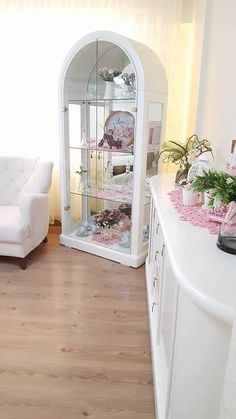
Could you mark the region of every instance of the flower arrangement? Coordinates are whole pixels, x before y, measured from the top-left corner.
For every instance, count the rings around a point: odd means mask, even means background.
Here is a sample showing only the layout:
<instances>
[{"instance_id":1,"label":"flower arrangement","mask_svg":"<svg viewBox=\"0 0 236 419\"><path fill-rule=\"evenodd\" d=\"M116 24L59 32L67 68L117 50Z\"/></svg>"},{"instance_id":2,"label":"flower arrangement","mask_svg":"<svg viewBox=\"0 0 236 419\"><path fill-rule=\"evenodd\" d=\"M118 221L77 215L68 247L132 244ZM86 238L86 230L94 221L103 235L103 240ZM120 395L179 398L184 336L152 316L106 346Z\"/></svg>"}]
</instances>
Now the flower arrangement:
<instances>
[{"instance_id":1,"label":"flower arrangement","mask_svg":"<svg viewBox=\"0 0 236 419\"><path fill-rule=\"evenodd\" d=\"M179 166L180 171L179 176L177 171L176 183L186 183L188 171L193 163L195 163L197 158L204 153L209 152L213 155L213 154L210 142L206 139L199 139L198 134L194 134L187 138L184 143L173 141L168 141L163 144L163 150L158 154L158 160L162 154L164 154L163 163L174 163Z\"/></svg>"},{"instance_id":2,"label":"flower arrangement","mask_svg":"<svg viewBox=\"0 0 236 419\"><path fill-rule=\"evenodd\" d=\"M123 80L125 85L132 86L134 85L135 81L135 75L134 73L128 74L129 73L125 73L121 76Z\"/></svg>"},{"instance_id":3,"label":"flower arrangement","mask_svg":"<svg viewBox=\"0 0 236 419\"><path fill-rule=\"evenodd\" d=\"M210 170L208 171L203 171L203 175L198 175L192 183L190 188L194 191L199 192L210 192L210 197L209 206L216 208L222 204L226 205L233 201L236 201L236 177L228 174L222 171Z\"/></svg>"},{"instance_id":4,"label":"flower arrangement","mask_svg":"<svg viewBox=\"0 0 236 419\"><path fill-rule=\"evenodd\" d=\"M124 220L125 216L125 214L117 209L110 210L106 209L105 209L96 214L93 222L101 227L107 227L109 228L115 224L118 224L119 222Z\"/></svg>"},{"instance_id":5,"label":"flower arrangement","mask_svg":"<svg viewBox=\"0 0 236 419\"><path fill-rule=\"evenodd\" d=\"M121 70L117 68L108 68L107 66L103 66L105 67L99 69L98 72L98 78L105 81L113 82L115 77L117 77L121 74Z\"/></svg>"},{"instance_id":6,"label":"flower arrangement","mask_svg":"<svg viewBox=\"0 0 236 419\"><path fill-rule=\"evenodd\" d=\"M131 219L131 204L129 204L123 203L125 204L121 204L118 208L118 210L130 219Z\"/></svg>"},{"instance_id":7,"label":"flower arrangement","mask_svg":"<svg viewBox=\"0 0 236 419\"><path fill-rule=\"evenodd\" d=\"M199 139L198 134L194 134L186 139L184 143L172 141L166 142L163 145L163 150L159 154L159 158L162 153L166 154L162 162L167 163L174 163L181 166L179 167L191 166L201 154L208 152L212 152L211 153L213 157L212 149L209 141L205 139Z\"/></svg>"}]
</instances>

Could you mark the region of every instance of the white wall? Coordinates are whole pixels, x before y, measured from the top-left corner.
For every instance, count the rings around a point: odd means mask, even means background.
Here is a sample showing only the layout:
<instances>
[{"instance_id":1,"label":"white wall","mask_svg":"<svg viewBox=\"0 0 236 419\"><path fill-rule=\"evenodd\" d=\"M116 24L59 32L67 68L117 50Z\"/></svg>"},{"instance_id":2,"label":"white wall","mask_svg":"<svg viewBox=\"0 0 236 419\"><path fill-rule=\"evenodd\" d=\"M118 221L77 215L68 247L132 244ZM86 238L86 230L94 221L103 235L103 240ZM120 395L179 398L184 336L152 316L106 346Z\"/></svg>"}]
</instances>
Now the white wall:
<instances>
[{"instance_id":1,"label":"white wall","mask_svg":"<svg viewBox=\"0 0 236 419\"><path fill-rule=\"evenodd\" d=\"M236 51L235 47L236 31L236 13L235 0L145 0L64 0L44 0L40 1L20 0L1 0L0 5L0 51L1 55L0 76L0 154L40 155L51 158L57 163L59 154L58 139L58 80L64 58L72 46L83 36L95 30L110 30L132 38L147 45L154 50L161 60L166 71L168 82L168 102L166 139L182 140L195 131L201 136L209 139L216 147L217 162L223 161L229 150L231 139L235 137L236 121L235 115L236 79ZM206 20L205 22L205 8L207 4Z\"/></svg>"},{"instance_id":2,"label":"white wall","mask_svg":"<svg viewBox=\"0 0 236 419\"><path fill-rule=\"evenodd\" d=\"M41 2L20 0L12 2L7 0L0 3L0 48L1 54L0 77L0 90L1 94L0 107L1 122L0 127L0 153L29 154L40 154L57 160L58 154L58 80L63 60L72 46L84 35L96 30L112 30L142 42L154 49L161 59L168 71L173 38L173 29L176 17L176 4L182 2L178 0L149 0L144 2L140 0L104 0L50 1ZM39 4L43 5L40 9Z\"/></svg>"},{"instance_id":3,"label":"white wall","mask_svg":"<svg viewBox=\"0 0 236 419\"><path fill-rule=\"evenodd\" d=\"M163 63L169 78L169 95L170 119L173 119L175 102L171 100L175 91L174 83L171 83L172 56L175 38L175 32L182 0L57 0L44 0L40 1L30 0L1 0L0 5L0 52L1 56L0 75L0 154L31 155L40 155L54 160L55 175L59 158L58 129L58 81L63 61L71 47L83 36L95 30L110 30L134 39L147 45L155 51ZM54 176L55 184L53 188L55 215L59 217L58 177ZM170 124L171 129L175 129L176 124Z\"/></svg>"},{"instance_id":4,"label":"white wall","mask_svg":"<svg viewBox=\"0 0 236 419\"><path fill-rule=\"evenodd\" d=\"M234 42L236 35L236 13L235 0L159 0L102 0L38 1L22 0L2 0L0 6L0 47L1 55L0 78L0 113L1 117L0 132L0 153L41 154L58 159L58 117L57 102L58 78L63 60L71 47L79 38L94 30L112 30L137 40L146 44L156 52L164 65L167 74L169 87L169 97L167 121L167 139L181 139L185 134L189 135L195 130L202 136L207 137L216 145L218 158L226 155L230 146L231 139L235 137L236 120L235 115L236 71L236 53ZM203 43L203 60L201 64L201 50L202 22L204 10L198 15L195 24L196 33L192 45L192 57L190 57L192 30L189 25L191 12L190 3L203 7L208 4ZM189 73L194 74L194 79L190 83L187 77ZM184 115L183 108L189 109L188 115ZM181 13L181 6L187 13L187 20L185 12ZM197 83L200 75L200 88ZM180 28L181 18L184 25ZM196 114L197 120L195 129Z\"/></svg>"},{"instance_id":5,"label":"white wall","mask_svg":"<svg viewBox=\"0 0 236 419\"><path fill-rule=\"evenodd\" d=\"M216 164L220 167L225 167L225 160L230 150L231 139L236 138L236 49L235 45L236 35L236 7L235 0L208 0L207 4L203 54L203 59L201 71L201 82L199 92L199 100L197 114L197 130L199 134L211 140L214 145L216 152Z\"/></svg>"}]
</instances>

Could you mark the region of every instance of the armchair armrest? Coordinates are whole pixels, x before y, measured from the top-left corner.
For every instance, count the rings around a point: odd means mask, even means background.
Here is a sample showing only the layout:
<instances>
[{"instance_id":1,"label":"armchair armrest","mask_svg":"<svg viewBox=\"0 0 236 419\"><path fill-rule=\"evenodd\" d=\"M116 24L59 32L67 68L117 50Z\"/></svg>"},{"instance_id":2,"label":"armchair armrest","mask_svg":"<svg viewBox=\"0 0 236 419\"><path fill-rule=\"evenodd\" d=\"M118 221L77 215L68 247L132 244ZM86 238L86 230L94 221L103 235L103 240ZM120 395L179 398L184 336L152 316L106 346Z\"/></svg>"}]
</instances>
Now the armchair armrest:
<instances>
[{"instance_id":1,"label":"armchair armrest","mask_svg":"<svg viewBox=\"0 0 236 419\"><path fill-rule=\"evenodd\" d=\"M49 198L48 194L23 194L19 202L21 218L29 225L30 233L35 244L38 244L47 236L49 224Z\"/></svg>"}]
</instances>

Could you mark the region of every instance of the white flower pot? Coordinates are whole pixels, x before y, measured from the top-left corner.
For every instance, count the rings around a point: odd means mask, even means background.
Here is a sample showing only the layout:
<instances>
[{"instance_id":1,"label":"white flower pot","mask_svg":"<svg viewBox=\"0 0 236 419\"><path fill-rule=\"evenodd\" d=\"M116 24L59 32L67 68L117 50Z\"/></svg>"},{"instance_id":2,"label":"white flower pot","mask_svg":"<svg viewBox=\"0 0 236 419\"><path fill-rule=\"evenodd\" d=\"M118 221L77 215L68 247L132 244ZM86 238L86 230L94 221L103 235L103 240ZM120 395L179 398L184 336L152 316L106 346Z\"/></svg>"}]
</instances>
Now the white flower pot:
<instances>
[{"instance_id":1,"label":"white flower pot","mask_svg":"<svg viewBox=\"0 0 236 419\"><path fill-rule=\"evenodd\" d=\"M198 193L196 192L194 192L185 188L183 188L183 203L184 205L193 206L197 204L198 198Z\"/></svg>"},{"instance_id":2,"label":"white flower pot","mask_svg":"<svg viewBox=\"0 0 236 419\"><path fill-rule=\"evenodd\" d=\"M211 195L210 191L206 191L208 192L204 192L204 206L205 208L209 208L209 204L211 196Z\"/></svg>"},{"instance_id":3,"label":"white flower pot","mask_svg":"<svg viewBox=\"0 0 236 419\"><path fill-rule=\"evenodd\" d=\"M114 97L114 91L115 83L110 81L105 81L105 88L104 99L113 99Z\"/></svg>"}]
</instances>

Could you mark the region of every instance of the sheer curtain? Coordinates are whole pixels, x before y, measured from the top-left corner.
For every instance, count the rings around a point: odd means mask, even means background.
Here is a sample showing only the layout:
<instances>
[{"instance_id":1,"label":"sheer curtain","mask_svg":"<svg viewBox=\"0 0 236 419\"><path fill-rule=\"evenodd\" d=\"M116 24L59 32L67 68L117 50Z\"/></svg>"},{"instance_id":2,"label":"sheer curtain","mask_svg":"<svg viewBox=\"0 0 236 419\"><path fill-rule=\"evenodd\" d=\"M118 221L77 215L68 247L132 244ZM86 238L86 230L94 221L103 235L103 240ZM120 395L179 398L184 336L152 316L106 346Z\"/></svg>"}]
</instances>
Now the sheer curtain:
<instances>
[{"instance_id":1,"label":"sheer curtain","mask_svg":"<svg viewBox=\"0 0 236 419\"><path fill-rule=\"evenodd\" d=\"M176 103L176 93L173 77L173 54L176 33L180 20L182 0L129 0L82 0L55 1L3 0L0 3L0 48L1 52L0 83L1 98L0 105L1 118L0 133L0 154L7 154L40 156L53 160L54 164L53 186L51 192L51 220L60 218L59 179L59 144L58 115L58 81L63 61L71 47L83 36L95 30L110 30L132 38L147 45L155 51L162 61L167 73L169 85L169 115L174 115L173 107ZM174 125L170 117L167 129L168 136L174 134Z\"/></svg>"}]
</instances>

